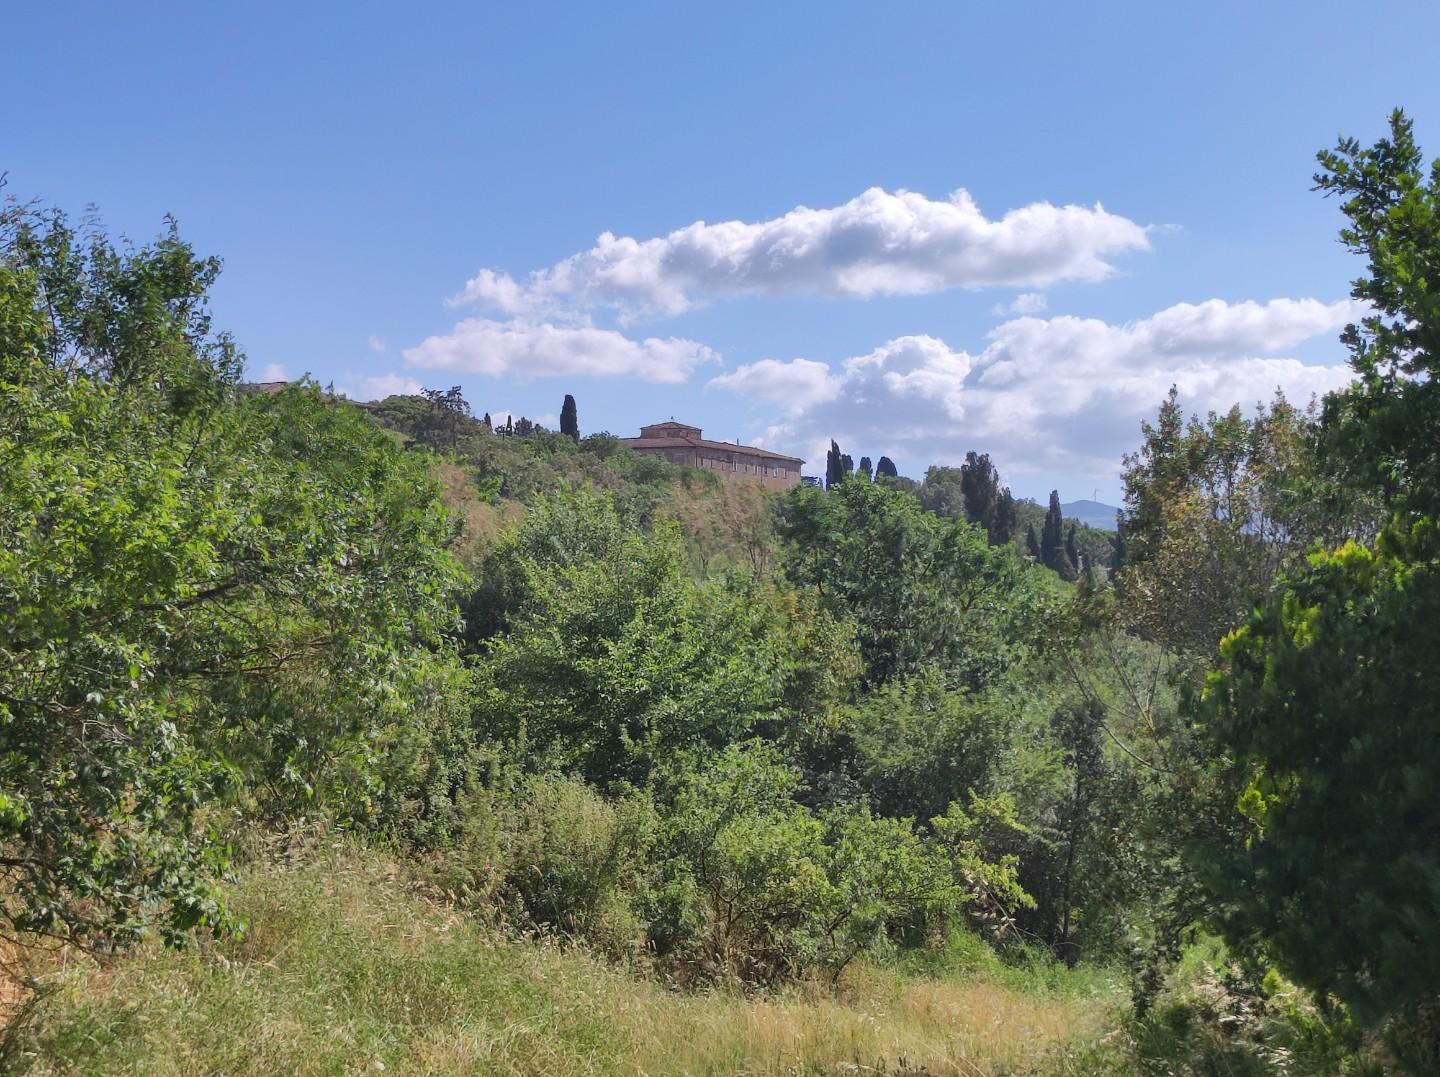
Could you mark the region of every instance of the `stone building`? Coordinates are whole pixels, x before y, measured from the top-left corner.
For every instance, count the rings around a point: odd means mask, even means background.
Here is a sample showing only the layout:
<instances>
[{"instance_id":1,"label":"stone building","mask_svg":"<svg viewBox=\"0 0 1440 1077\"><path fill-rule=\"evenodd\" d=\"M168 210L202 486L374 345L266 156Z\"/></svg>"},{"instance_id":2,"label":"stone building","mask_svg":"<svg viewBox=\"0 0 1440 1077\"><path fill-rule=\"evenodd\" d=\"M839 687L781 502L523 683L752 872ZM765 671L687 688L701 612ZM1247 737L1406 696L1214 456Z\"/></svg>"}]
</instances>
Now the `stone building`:
<instances>
[{"instance_id":1,"label":"stone building","mask_svg":"<svg viewBox=\"0 0 1440 1077\"><path fill-rule=\"evenodd\" d=\"M783 488L800 483L803 460L755 447L703 439L699 428L672 420L642 427L639 437L621 439L623 443L639 453L661 456L674 463L713 470L726 478L760 482L767 486Z\"/></svg>"}]
</instances>

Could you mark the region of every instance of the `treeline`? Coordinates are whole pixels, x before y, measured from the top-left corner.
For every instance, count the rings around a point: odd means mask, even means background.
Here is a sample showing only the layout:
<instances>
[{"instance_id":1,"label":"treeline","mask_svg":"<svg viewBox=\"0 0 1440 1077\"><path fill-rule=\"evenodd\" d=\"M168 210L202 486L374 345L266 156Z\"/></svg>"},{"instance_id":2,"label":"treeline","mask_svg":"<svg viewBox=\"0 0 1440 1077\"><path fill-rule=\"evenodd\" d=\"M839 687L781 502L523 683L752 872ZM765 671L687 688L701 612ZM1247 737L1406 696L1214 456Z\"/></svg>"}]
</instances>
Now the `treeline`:
<instances>
[{"instance_id":1,"label":"treeline","mask_svg":"<svg viewBox=\"0 0 1440 1077\"><path fill-rule=\"evenodd\" d=\"M1395 1063L1429 1066L1440 972L1440 745L1435 654L1440 652L1440 402L1435 379L1440 330L1440 173L1425 175L1406 120L1397 114L1386 142L1323 154L1317 184L1344 197L1344 241L1369 261L1354 291L1374 312L1344 335L1359 380L1313 409L1276 399L1252 413L1184 417L1173 392L1125 465L1125 509L1107 573L1058 506L1030 521L983 455L910 484L896 476L765 494L731 523L727 558L696 557L705 532L677 510L672 491L719 480L628 452L610 435L581 436L571 400L563 432L501 438L452 391L358 407L304 383L267 395L240 392L241 357L204 305L219 263L197 257L172 229L146 248L124 248L27 207L5 208L0 263L0 923L13 946L44 936L111 948L158 929L177 941L195 927L233 931L219 884L247 834L323 823L390 841L457 906L507 929L568 937L680 985L840 977L855 960L961 965L981 948L1009 961L1099 962L1129 969L1138 1021L1165 1005L1167 974L1198 932L1227 940L1225 1033L1262 1039L1284 976L1318 999L1307 1049L1350 1051L1372 1027L1389 1031ZM459 542L456 525L473 506L501 501L524 508L485 541ZM1206 1017L1181 1005L1153 1026L1178 1036Z\"/></svg>"}]
</instances>

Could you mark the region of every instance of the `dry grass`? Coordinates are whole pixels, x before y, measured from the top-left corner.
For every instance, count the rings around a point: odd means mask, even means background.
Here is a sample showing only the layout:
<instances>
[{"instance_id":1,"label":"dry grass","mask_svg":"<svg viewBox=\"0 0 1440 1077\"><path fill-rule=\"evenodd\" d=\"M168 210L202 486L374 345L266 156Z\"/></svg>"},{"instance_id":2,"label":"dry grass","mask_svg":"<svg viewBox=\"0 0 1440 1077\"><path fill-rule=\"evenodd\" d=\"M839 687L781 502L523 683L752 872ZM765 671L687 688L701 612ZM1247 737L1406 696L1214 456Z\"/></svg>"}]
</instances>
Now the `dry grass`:
<instances>
[{"instance_id":1,"label":"dry grass","mask_svg":"<svg viewBox=\"0 0 1440 1077\"><path fill-rule=\"evenodd\" d=\"M743 1073L752 1074L919 1072L935 1074L1091 1073L1114 1067L1086 1049L1112 1028L1118 1000L1112 991L914 979L883 969L856 969L836 993L803 987L762 999L731 993L679 994L558 947L501 940L409 891L393 865L371 854L341 848L300 867L255 869L236 889L252 928L244 942L201 946L180 954L149 947L114 964L53 974L57 991L42 1007L39 1029L24 1046L34 1073L412 1073L601 1074Z\"/></svg>"}]
</instances>

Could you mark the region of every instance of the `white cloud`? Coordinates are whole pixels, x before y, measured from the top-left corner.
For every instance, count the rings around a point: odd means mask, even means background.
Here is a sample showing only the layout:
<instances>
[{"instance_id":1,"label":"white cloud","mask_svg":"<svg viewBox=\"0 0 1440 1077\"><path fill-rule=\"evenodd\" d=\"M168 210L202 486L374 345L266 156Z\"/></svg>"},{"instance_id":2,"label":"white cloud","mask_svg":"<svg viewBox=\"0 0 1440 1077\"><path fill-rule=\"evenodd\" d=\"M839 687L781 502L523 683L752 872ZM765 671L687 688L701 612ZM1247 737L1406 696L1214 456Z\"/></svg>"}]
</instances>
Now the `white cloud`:
<instances>
[{"instance_id":1,"label":"white cloud","mask_svg":"<svg viewBox=\"0 0 1440 1077\"><path fill-rule=\"evenodd\" d=\"M372 352L383 353L388 350L388 345L384 340L374 335L370 335L367 340L367 346Z\"/></svg>"},{"instance_id":2,"label":"white cloud","mask_svg":"<svg viewBox=\"0 0 1440 1077\"><path fill-rule=\"evenodd\" d=\"M1013 301L1008 304L998 304L992 307L992 312L995 316L1018 315L1029 315L1041 313L1047 308L1048 302L1044 293L1027 292L1017 295Z\"/></svg>"},{"instance_id":3,"label":"white cloud","mask_svg":"<svg viewBox=\"0 0 1440 1077\"><path fill-rule=\"evenodd\" d=\"M792 411L799 411L834 398L841 386L841 379L832 377L827 364L801 358L786 362L766 358L710 380L708 386L725 388L744 396L772 404L781 405Z\"/></svg>"},{"instance_id":4,"label":"white cloud","mask_svg":"<svg viewBox=\"0 0 1440 1077\"><path fill-rule=\"evenodd\" d=\"M778 218L756 223L729 221L712 224L699 221L664 236L643 240L603 233L592 248L532 274L522 282L490 269L482 269L451 302L475 302L514 315L604 307L618 309L624 318L653 313L675 315L715 297L750 294L860 297L927 294L951 289L993 286L1043 287L1062 280L1098 281L1114 272L1108 256L1148 247L1147 229L1100 206L1031 204L990 220L964 189L940 201L909 191L872 188L840 206L822 209L799 207Z\"/></svg>"},{"instance_id":5,"label":"white cloud","mask_svg":"<svg viewBox=\"0 0 1440 1077\"><path fill-rule=\"evenodd\" d=\"M559 375L578 375L602 377L628 376L655 383L677 383L685 381L697 366L718 361L718 354L703 344L680 338L648 338L636 341L612 330L519 321L504 322L477 318L461 321L447 334L433 336L402 353L406 361L416 366L492 376L509 376L522 380Z\"/></svg>"},{"instance_id":6,"label":"white cloud","mask_svg":"<svg viewBox=\"0 0 1440 1077\"><path fill-rule=\"evenodd\" d=\"M380 400L393 395L418 395L422 389L421 384L413 379L394 373L364 377L361 389L347 394L361 401Z\"/></svg>"},{"instance_id":7,"label":"white cloud","mask_svg":"<svg viewBox=\"0 0 1440 1077\"><path fill-rule=\"evenodd\" d=\"M263 367L261 374L261 382L280 382L289 380L284 366L277 363L270 363Z\"/></svg>"},{"instance_id":8,"label":"white cloud","mask_svg":"<svg viewBox=\"0 0 1440 1077\"><path fill-rule=\"evenodd\" d=\"M1282 299L1268 302L1180 304L1125 326L1072 317L1014 319L990 332L988 345L975 356L927 336L902 337L823 372L806 369L806 378L827 388L770 426L763 443L816 461L832 436L855 456L887 454L923 464L958 462L967 450L988 451L1007 478L1033 474L1048 482L1075 480L1113 482L1123 453L1139 444L1139 422L1152 416L1173 383L1188 408L1224 410L1237 403L1247 409L1279 388L1298 403L1347 383L1352 375L1343 361L1317 366L1275 353L1311 338L1334 332L1363 313L1358 303ZM788 365L769 360L740 368L713 382L763 400L783 400Z\"/></svg>"}]
</instances>

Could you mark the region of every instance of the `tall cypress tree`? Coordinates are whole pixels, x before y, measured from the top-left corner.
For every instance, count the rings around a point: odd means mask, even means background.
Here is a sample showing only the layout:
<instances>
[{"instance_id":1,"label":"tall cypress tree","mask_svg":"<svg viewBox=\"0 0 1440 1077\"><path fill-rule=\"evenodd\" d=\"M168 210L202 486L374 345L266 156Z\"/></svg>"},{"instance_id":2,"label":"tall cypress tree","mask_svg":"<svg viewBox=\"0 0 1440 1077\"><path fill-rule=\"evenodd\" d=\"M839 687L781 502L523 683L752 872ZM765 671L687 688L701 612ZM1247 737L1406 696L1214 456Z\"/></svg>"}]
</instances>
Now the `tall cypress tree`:
<instances>
[{"instance_id":1,"label":"tall cypress tree","mask_svg":"<svg viewBox=\"0 0 1440 1077\"><path fill-rule=\"evenodd\" d=\"M1077 578L1080 572L1082 559L1077 546L1077 526L1073 521L1069 527L1066 537L1065 550L1068 572L1061 572L1068 578Z\"/></svg>"},{"instance_id":2,"label":"tall cypress tree","mask_svg":"<svg viewBox=\"0 0 1440 1077\"><path fill-rule=\"evenodd\" d=\"M1029 556L1037 560L1041 559L1041 551L1034 524L1032 521L1027 527L1026 545Z\"/></svg>"},{"instance_id":3,"label":"tall cypress tree","mask_svg":"<svg viewBox=\"0 0 1440 1077\"><path fill-rule=\"evenodd\" d=\"M560 433L569 437L578 444L580 437L576 402L572 395L566 393L560 415Z\"/></svg>"},{"instance_id":4,"label":"tall cypress tree","mask_svg":"<svg viewBox=\"0 0 1440 1077\"><path fill-rule=\"evenodd\" d=\"M1040 558L1043 564L1058 572L1062 571L1061 560L1064 556L1063 517L1057 491L1052 490L1040 540Z\"/></svg>"},{"instance_id":5,"label":"tall cypress tree","mask_svg":"<svg viewBox=\"0 0 1440 1077\"><path fill-rule=\"evenodd\" d=\"M833 438L828 453L827 451L825 484L827 489L833 488L839 484L842 479L842 456L837 442Z\"/></svg>"},{"instance_id":6,"label":"tall cypress tree","mask_svg":"<svg viewBox=\"0 0 1440 1077\"><path fill-rule=\"evenodd\" d=\"M866 456L862 456L859 465L858 472L868 481L873 480L873 467L870 457Z\"/></svg>"},{"instance_id":7,"label":"tall cypress tree","mask_svg":"<svg viewBox=\"0 0 1440 1077\"><path fill-rule=\"evenodd\" d=\"M887 456L882 455L877 462L875 472L877 478L882 476L891 477L898 477L898 473L895 465L891 459Z\"/></svg>"}]
</instances>

